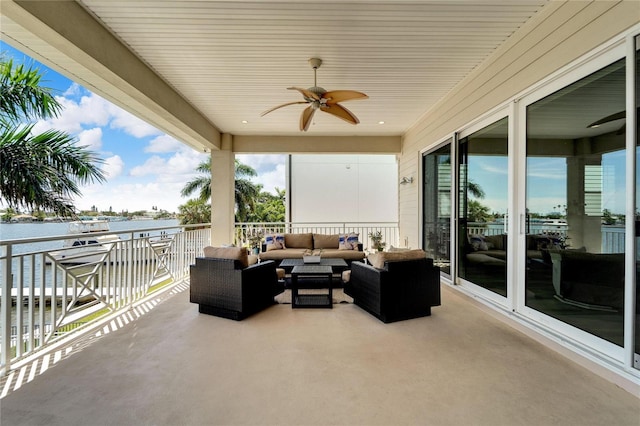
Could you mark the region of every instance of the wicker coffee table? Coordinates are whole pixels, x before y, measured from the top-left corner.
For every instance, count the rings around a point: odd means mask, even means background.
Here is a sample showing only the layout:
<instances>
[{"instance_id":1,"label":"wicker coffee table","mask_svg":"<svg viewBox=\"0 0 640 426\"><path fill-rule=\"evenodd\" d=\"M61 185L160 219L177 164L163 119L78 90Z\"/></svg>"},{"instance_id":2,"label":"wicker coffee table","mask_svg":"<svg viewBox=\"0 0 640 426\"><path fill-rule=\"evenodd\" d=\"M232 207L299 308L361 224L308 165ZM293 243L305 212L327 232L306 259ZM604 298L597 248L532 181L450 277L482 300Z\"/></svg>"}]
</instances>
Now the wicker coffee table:
<instances>
[{"instance_id":1,"label":"wicker coffee table","mask_svg":"<svg viewBox=\"0 0 640 426\"><path fill-rule=\"evenodd\" d=\"M331 266L317 265L306 264L308 265L297 265L293 267L291 274L291 287L292 295L291 300L292 308L332 308L332 287L333 271ZM328 294L299 294L298 281L299 277L319 278L326 277L328 286Z\"/></svg>"}]
</instances>

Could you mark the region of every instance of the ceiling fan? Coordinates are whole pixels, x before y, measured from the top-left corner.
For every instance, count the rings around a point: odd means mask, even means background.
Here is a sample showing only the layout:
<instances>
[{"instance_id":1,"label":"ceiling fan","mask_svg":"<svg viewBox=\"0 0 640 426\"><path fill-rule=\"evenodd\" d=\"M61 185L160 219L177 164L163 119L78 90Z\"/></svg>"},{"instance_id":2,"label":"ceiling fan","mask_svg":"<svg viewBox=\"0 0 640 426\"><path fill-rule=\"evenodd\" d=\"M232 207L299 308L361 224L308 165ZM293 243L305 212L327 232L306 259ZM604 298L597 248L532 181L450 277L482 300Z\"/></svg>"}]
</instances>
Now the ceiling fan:
<instances>
[{"instance_id":1,"label":"ceiling fan","mask_svg":"<svg viewBox=\"0 0 640 426\"><path fill-rule=\"evenodd\" d=\"M358 99L365 99L369 97L365 94L360 92L348 90L342 90L326 91L324 88L317 86L317 69L322 65L322 60L318 58L310 58L309 62L314 71L314 86L307 89L292 87L286 88L289 90L296 90L302 94L304 101L299 101L291 102L279 105L266 111L261 114L261 117L275 110L285 106L297 104L311 104L303 110L300 120L300 131L307 131L310 125L312 117L318 109L333 115L355 125L359 123L358 118L351 112L338 103L341 102Z\"/></svg>"},{"instance_id":2,"label":"ceiling fan","mask_svg":"<svg viewBox=\"0 0 640 426\"><path fill-rule=\"evenodd\" d=\"M610 115L588 125L587 128L596 128L604 124L622 119L626 119L626 109L617 113ZM616 133L618 135L624 134L626 130L626 121L619 129ZM640 107L638 107L636 111L636 123L637 125L640 118Z\"/></svg>"}]
</instances>

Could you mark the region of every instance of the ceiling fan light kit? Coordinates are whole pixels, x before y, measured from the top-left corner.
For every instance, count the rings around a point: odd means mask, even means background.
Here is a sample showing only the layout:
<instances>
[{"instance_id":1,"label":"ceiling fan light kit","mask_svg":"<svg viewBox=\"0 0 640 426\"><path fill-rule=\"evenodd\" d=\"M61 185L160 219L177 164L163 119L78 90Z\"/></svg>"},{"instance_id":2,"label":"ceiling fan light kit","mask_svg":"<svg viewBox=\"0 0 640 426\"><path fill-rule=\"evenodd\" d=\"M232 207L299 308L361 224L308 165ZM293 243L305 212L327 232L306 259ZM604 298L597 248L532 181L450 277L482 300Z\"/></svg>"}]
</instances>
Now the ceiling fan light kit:
<instances>
[{"instance_id":1,"label":"ceiling fan light kit","mask_svg":"<svg viewBox=\"0 0 640 426\"><path fill-rule=\"evenodd\" d=\"M358 118L350 111L338 103L341 102L352 100L369 98L365 93L349 90L343 90L327 91L323 88L317 85L317 70L322 64L321 58L312 58L308 61L314 71L314 86L307 89L296 87L289 87L288 90L296 90L302 94L304 101L295 101L279 105L266 111L260 115L263 116L282 107L297 104L309 104L309 106L303 110L300 119L300 131L307 131L310 125L314 113L318 110L331 114L347 122L355 125L359 123Z\"/></svg>"}]
</instances>

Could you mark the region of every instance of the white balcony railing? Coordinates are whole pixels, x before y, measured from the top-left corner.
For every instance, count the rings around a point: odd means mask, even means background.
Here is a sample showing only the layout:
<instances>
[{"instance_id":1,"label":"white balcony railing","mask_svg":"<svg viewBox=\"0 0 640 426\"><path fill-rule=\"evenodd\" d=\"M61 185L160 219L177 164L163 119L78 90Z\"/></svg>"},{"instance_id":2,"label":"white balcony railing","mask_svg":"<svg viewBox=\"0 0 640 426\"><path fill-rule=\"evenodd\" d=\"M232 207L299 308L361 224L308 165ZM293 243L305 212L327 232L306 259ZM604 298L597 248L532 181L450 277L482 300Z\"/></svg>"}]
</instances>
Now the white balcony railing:
<instances>
[{"instance_id":1,"label":"white balcony railing","mask_svg":"<svg viewBox=\"0 0 640 426\"><path fill-rule=\"evenodd\" d=\"M256 223L235 223L235 245L250 247L249 236L259 234L264 235L270 233L315 233L326 234L355 233L359 233L359 241L363 243L363 247L366 251L371 245L371 241L368 236L370 232L375 232L380 231L387 248L391 246L406 246L406 242L399 240L399 228L397 222L260 222Z\"/></svg>"},{"instance_id":2,"label":"white balcony railing","mask_svg":"<svg viewBox=\"0 0 640 426\"><path fill-rule=\"evenodd\" d=\"M0 325L0 376L8 372L12 363L35 354L75 333L80 333L108 315L131 308L133 304L153 293L179 282L188 277L190 264L194 263L195 257L202 255L202 248L210 244L210 225L190 225L117 231L120 240L86 246L86 251L71 248L53 251L28 251L34 243L58 241L61 248L65 239L81 237L80 235L0 241ZM91 233L92 236L111 235L116 232Z\"/></svg>"}]
</instances>

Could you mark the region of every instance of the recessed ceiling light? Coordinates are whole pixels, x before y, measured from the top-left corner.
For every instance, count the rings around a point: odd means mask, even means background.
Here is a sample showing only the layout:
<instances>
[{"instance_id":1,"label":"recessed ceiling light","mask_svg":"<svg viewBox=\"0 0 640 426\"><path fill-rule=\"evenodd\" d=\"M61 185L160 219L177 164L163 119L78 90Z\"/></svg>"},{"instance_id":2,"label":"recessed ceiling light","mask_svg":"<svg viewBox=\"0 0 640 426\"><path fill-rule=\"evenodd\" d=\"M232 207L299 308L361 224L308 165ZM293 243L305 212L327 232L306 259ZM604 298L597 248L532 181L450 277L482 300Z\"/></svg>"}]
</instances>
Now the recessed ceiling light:
<instances>
[{"instance_id":1,"label":"recessed ceiling light","mask_svg":"<svg viewBox=\"0 0 640 426\"><path fill-rule=\"evenodd\" d=\"M242 120L241 122L242 124L246 124L249 122L246 120Z\"/></svg>"},{"instance_id":2,"label":"recessed ceiling light","mask_svg":"<svg viewBox=\"0 0 640 426\"><path fill-rule=\"evenodd\" d=\"M381 125L384 124L386 123L383 121L380 121L377 123Z\"/></svg>"}]
</instances>

